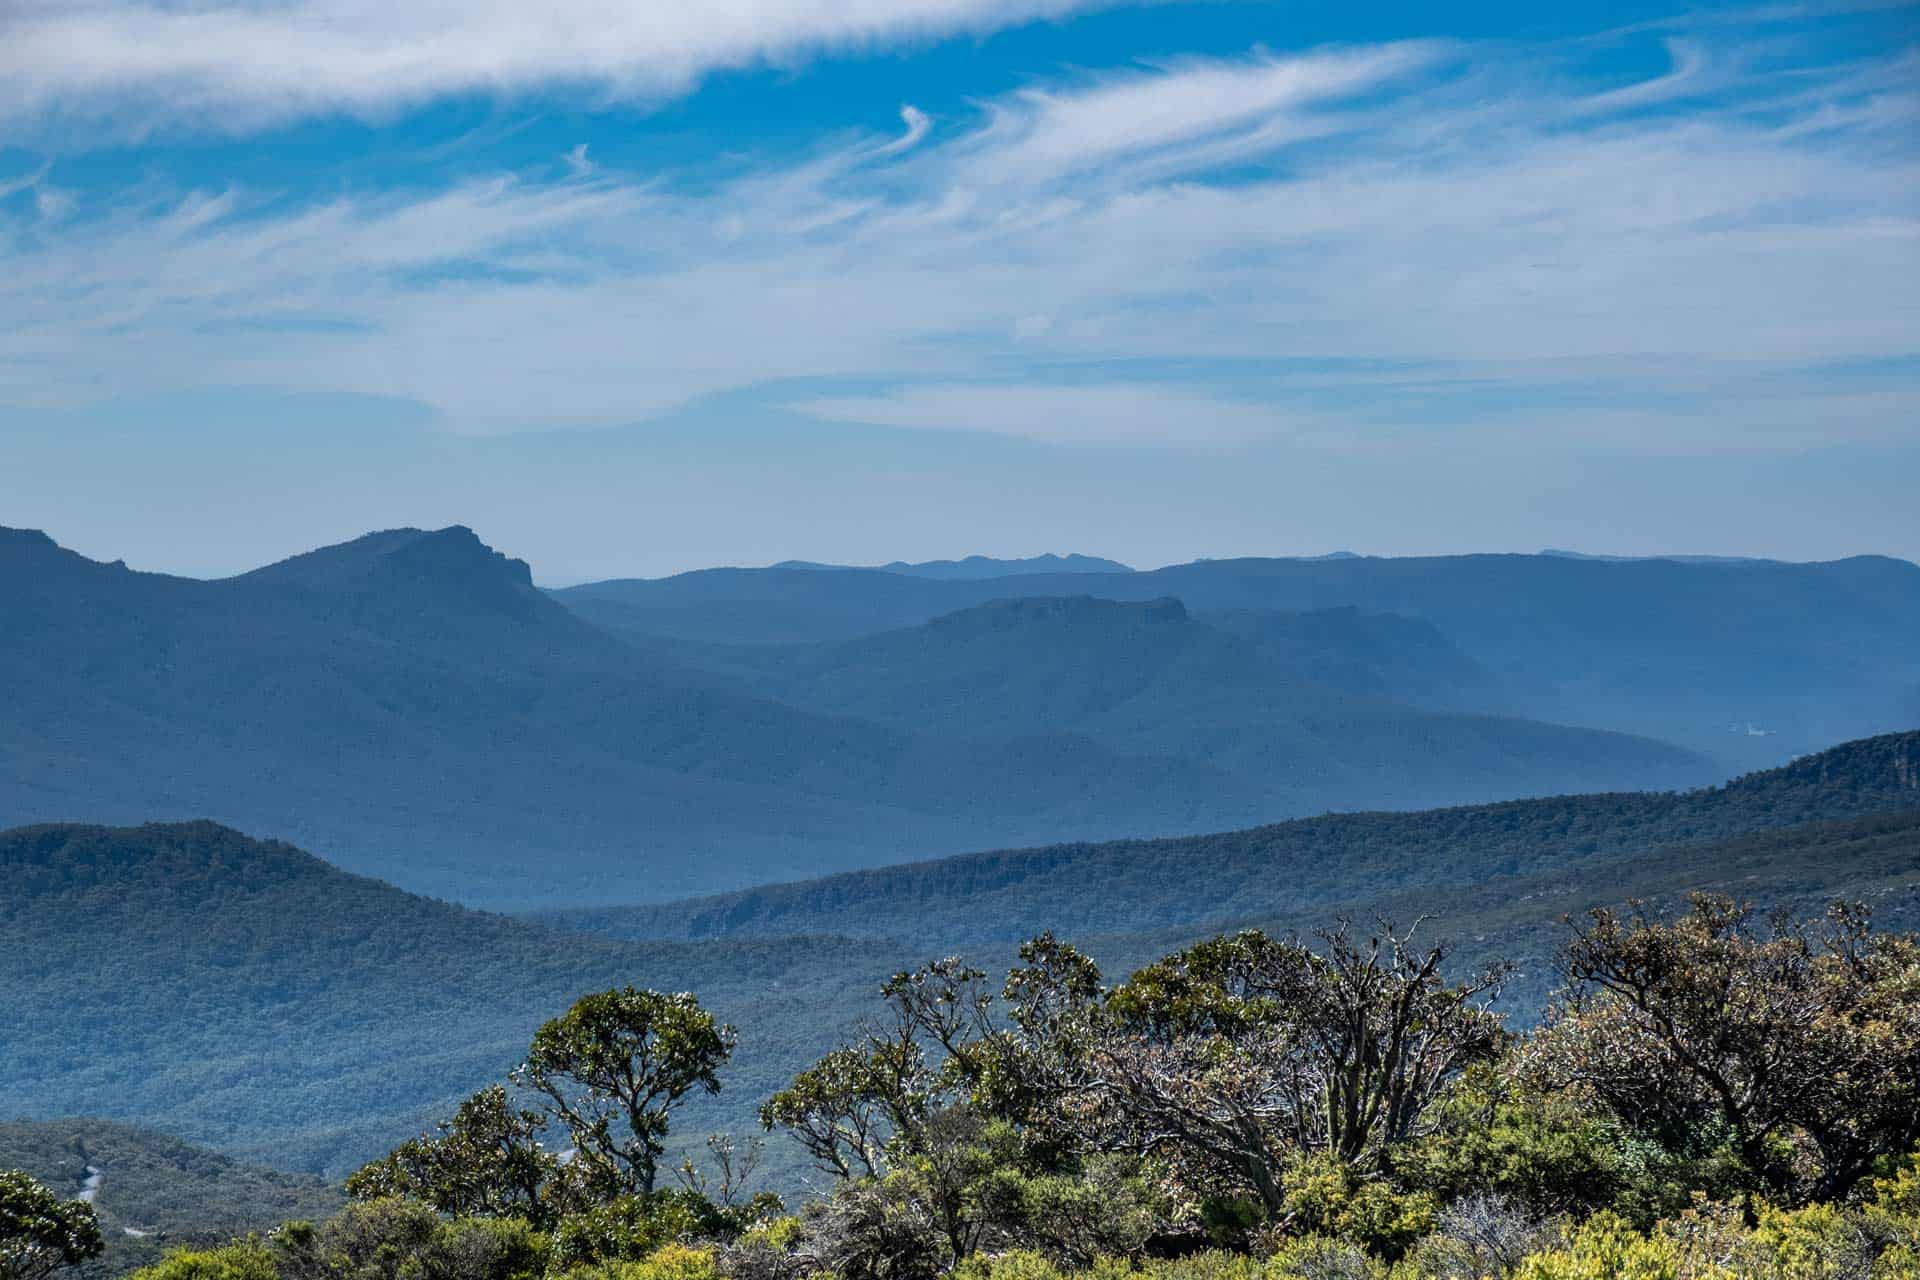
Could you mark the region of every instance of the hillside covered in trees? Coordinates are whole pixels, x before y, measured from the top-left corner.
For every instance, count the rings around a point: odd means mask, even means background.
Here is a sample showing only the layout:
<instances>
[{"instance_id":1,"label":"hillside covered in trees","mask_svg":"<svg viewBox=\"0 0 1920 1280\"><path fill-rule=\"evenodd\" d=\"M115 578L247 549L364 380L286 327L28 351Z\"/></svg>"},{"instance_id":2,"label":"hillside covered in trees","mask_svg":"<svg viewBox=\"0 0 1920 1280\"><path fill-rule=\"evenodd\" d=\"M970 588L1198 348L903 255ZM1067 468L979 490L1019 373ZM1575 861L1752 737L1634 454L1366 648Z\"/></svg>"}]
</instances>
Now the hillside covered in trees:
<instances>
[{"instance_id":1,"label":"hillside covered in trees","mask_svg":"<svg viewBox=\"0 0 1920 1280\"><path fill-rule=\"evenodd\" d=\"M21 1170L64 1198L84 1198L94 1211L106 1243L102 1257L82 1270L86 1275L116 1275L160 1260L165 1253L184 1247L216 1245L231 1237L269 1230L286 1220L329 1216L345 1199L338 1187L313 1174L288 1173L245 1163L145 1127L91 1119L28 1121L0 1119L0 1169Z\"/></svg>"},{"instance_id":2,"label":"hillside covered in trees","mask_svg":"<svg viewBox=\"0 0 1920 1280\"><path fill-rule=\"evenodd\" d=\"M1013 941L1049 928L1076 935L1155 929L1179 931L1326 909L1416 887L1453 888L1651 853L1663 847L1887 810L1920 808L1920 731L1851 742L1717 787L1684 792L1566 796L1429 812L1341 814L1191 838L1074 844L973 854L757 889L682 903L547 913L549 922L626 937L757 937L833 929L862 936L933 939L946 946Z\"/></svg>"},{"instance_id":3,"label":"hillside covered in trees","mask_svg":"<svg viewBox=\"0 0 1920 1280\"><path fill-rule=\"evenodd\" d=\"M697 991L726 1016L764 1028L734 1066L736 1092L749 1097L772 1089L834 1032L833 1024L793 1008L800 992L818 1009L847 1009L909 955L888 945L819 938L713 944L627 943L573 936L407 894L381 882L348 875L297 849L204 822L123 828L52 826L0 832L0 988L8 992L8 1016L0 1021L0 1061L9 1112L41 1117L79 1114L134 1119L263 1163L339 1176L390 1139L514 1062L538 1020L582 991L628 982Z\"/></svg>"}]
</instances>

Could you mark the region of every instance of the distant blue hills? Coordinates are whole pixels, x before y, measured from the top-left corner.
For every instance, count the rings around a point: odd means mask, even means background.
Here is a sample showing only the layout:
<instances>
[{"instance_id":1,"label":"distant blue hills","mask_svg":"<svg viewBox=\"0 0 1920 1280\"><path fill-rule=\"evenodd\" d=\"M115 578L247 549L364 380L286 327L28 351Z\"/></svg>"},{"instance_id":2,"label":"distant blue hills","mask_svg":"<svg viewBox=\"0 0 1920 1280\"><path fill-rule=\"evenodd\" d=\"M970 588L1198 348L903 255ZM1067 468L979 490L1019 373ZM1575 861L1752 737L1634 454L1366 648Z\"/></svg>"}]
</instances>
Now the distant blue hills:
<instances>
[{"instance_id":1,"label":"distant blue hills","mask_svg":"<svg viewBox=\"0 0 1920 1280\"><path fill-rule=\"evenodd\" d=\"M878 571L916 577L946 580L980 580L1034 574L1077 573L1133 573L1132 567L1113 560L1079 554L1060 555L1049 553L1026 558L998 559L980 555L971 555L959 560L936 560L914 563L895 561L879 566L846 566L799 560L784 561L770 567L777 569L829 570L855 568L874 568Z\"/></svg>"},{"instance_id":2,"label":"distant blue hills","mask_svg":"<svg viewBox=\"0 0 1920 1280\"><path fill-rule=\"evenodd\" d=\"M1225 560L1146 570L931 577L879 569L731 569L539 591L527 564L457 527L384 531L215 582L152 574L80 557L38 531L0 531L0 825L71 819L116 822L205 817L295 840L344 867L440 896L496 907L675 898L989 847L1211 831L1340 810L1415 809L1533 795L1696 786L1836 741L1920 724L1920 568L1874 556L1815 565L1705 566L1518 556Z\"/></svg>"}]
</instances>

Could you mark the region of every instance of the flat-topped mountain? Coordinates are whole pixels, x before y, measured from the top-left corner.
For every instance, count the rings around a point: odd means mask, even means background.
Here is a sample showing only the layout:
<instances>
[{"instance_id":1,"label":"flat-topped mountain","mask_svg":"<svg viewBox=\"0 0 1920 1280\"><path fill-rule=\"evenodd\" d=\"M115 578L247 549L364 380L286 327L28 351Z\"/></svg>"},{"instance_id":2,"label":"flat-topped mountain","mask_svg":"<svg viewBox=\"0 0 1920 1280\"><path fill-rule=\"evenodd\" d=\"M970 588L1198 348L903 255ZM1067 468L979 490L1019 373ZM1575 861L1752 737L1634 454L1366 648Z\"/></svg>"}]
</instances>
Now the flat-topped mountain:
<instances>
[{"instance_id":1,"label":"flat-topped mountain","mask_svg":"<svg viewBox=\"0 0 1920 1280\"><path fill-rule=\"evenodd\" d=\"M1576 795L1422 812L1330 815L1246 830L1164 840L1082 843L980 853L756 889L683 903L556 912L542 918L565 926L633 938L769 937L836 927L865 936L937 941L943 947L1014 941L1050 928L1069 936L1149 930L1189 933L1244 920L1305 916L1344 903L1451 888L1646 855L1663 847L1875 813L1920 809L1920 730L1853 742L1718 787L1671 793Z\"/></svg>"},{"instance_id":2,"label":"flat-topped mountain","mask_svg":"<svg viewBox=\"0 0 1920 1280\"><path fill-rule=\"evenodd\" d=\"M1415 806L1561 791L1707 782L1712 766L1661 742L1493 716L1440 716L1374 695L1432 702L1406 677L1446 647L1432 635L1382 663L1339 638L1375 625L1350 619L1315 641L1264 618L1247 635L1209 626L1177 602L985 603L925 629L809 652L648 643L604 628L532 586L528 568L460 528L387 530L216 582L141 573L75 556L35 533L0 538L0 593L9 607L0 658L0 822L212 817L250 829L281 831L343 865L428 892L494 906L675 897L992 845L1202 831L1336 808ZM882 572L785 571L781 581L879 580L939 592L963 585ZM1338 661L1381 677L1348 680Z\"/></svg>"},{"instance_id":3,"label":"flat-topped mountain","mask_svg":"<svg viewBox=\"0 0 1920 1280\"><path fill-rule=\"evenodd\" d=\"M735 653L735 669L765 695L810 711L979 742L1068 731L1124 756L1200 760L1236 779L1258 815L1296 811L1311 795L1333 809L1375 805L1418 808L1472 795L1489 776L1525 792L1556 791L1556 779L1585 775L1593 786L1610 787L1665 758L1674 780L1705 781L1709 772L1683 753L1640 739L1482 715L1440 714L1319 684L1304 673L1383 685L1404 674L1399 668L1368 679L1366 650L1351 639L1370 630L1367 621L1349 612L1324 621L1309 615L1264 615L1251 636L1199 622L1177 598L1135 602L1080 596L1015 598L988 602L914 627L829 645ZM1338 655L1352 670L1331 672L1307 655ZM1443 658L1437 680L1458 674ZM1409 644L1405 660L1417 664L1422 654Z\"/></svg>"}]
</instances>

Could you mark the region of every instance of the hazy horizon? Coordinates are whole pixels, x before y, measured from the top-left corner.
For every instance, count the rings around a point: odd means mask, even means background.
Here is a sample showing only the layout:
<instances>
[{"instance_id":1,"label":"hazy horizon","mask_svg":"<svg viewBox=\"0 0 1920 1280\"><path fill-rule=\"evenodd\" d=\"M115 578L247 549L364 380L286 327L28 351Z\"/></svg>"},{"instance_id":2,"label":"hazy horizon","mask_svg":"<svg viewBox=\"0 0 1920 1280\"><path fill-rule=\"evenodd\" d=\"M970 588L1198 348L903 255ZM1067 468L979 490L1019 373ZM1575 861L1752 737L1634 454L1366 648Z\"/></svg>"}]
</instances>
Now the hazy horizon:
<instances>
[{"instance_id":1,"label":"hazy horizon","mask_svg":"<svg viewBox=\"0 0 1920 1280\"><path fill-rule=\"evenodd\" d=\"M430 9L291 0L27 2L0 15L0 521L49 529L86 554L213 576L372 529L468 523L557 582L777 561L1022 555L1074 546L1143 565L1212 556L1572 549L1829 559L1865 551L1920 558L1920 28L1913 3L1483 6L972 0L797 7L771 0L663 13L558 0L532 28L517 5L474 4L450 40Z\"/></svg>"},{"instance_id":2,"label":"hazy horizon","mask_svg":"<svg viewBox=\"0 0 1920 1280\"><path fill-rule=\"evenodd\" d=\"M785 567L789 563L814 567L883 570L896 565L960 562L974 557L1009 563L1052 556L1116 561L1134 572L1146 572L1198 562L1241 559L1324 559L1348 556L1392 559L1487 555L1542 555L1595 560L1750 560L1786 563L1822 563L1864 556L1883 556L1915 563L1914 558L1868 549L1834 555L1807 557L1753 555L1685 549L1622 552L1608 548L1550 546L1528 547L1482 547L1365 551L1350 547L1300 551L1247 550L1228 554L1201 554L1179 558L1128 559L1110 555L1095 546L1048 546L997 554L968 550L937 551L922 555L894 555L881 548L834 560L800 554L755 562L692 562L658 573L617 572L587 576L555 574L528 560L535 586L552 589L620 578L658 578L711 569L760 569ZM529 560L510 545L503 545L471 521L455 521L453 526L398 525L364 529L231 566L205 572L164 563L149 563L110 548L90 549L70 542L59 529L0 522L0 528L31 529L43 533L63 548L104 564L122 560L134 571L205 580L227 578L320 548L342 545L373 534L411 528L433 531L457 526L471 529L484 544L514 559Z\"/></svg>"}]
</instances>

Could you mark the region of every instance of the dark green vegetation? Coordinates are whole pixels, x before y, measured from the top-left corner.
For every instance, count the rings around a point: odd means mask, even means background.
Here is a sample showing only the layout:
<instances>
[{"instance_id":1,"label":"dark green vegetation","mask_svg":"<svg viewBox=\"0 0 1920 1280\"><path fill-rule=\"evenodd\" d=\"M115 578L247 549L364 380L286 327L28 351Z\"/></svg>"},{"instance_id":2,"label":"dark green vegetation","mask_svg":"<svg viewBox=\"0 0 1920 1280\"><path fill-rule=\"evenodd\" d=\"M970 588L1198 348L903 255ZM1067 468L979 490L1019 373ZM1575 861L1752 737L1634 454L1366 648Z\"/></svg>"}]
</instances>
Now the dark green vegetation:
<instances>
[{"instance_id":1,"label":"dark green vegetation","mask_svg":"<svg viewBox=\"0 0 1920 1280\"><path fill-rule=\"evenodd\" d=\"M1734 770L1761 766L1847 738L1909 727L1920 714L1920 658L1910 641L1920 623L1920 566L1875 556L1816 564L1585 560L1556 556L1485 555L1431 558L1207 561L1126 575L1039 575L975 582L937 582L874 571L710 570L661 580L590 583L557 594L585 617L636 632L705 642L838 641L909 626L996 598L1087 595L1134 602L1176 597L1202 622L1221 611L1268 613L1294 613L1344 607L1424 621L1497 682L1497 698L1476 701L1475 708L1651 735L1709 753Z\"/></svg>"},{"instance_id":2,"label":"dark green vegetation","mask_svg":"<svg viewBox=\"0 0 1920 1280\"><path fill-rule=\"evenodd\" d=\"M1816 822L1723 840L1677 845L1632 858L1589 862L1532 875L1498 876L1475 885L1390 892L1339 906L1355 919L1422 920L1422 936L1449 940L1461 965L1484 964L1496 956L1514 963L1515 970L1504 985L1501 1004L1517 1024L1529 1024L1546 1005L1554 980L1552 959L1567 938L1566 918L1635 899L1657 912L1678 912L1692 892L1712 892L1773 909L1814 914L1835 899L1865 903L1885 928L1920 932L1920 808L1833 822ZM1089 948L1121 973L1194 936L1191 928L1089 937ZM1277 935L1310 930L1326 917L1324 908L1233 920L1230 927L1260 927Z\"/></svg>"},{"instance_id":3,"label":"dark green vegetation","mask_svg":"<svg viewBox=\"0 0 1920 1280\"><path fill-rule=\"evenodd\" d=\"M849 1009L905 956L892 947L819 938L724 944L624 943L554 932L410 895L379 882L350 876L286 844L255 841L209 822L122 829L65 825L0 832L0 989L8 993L7 1017L0 1019L0 1072L9 1109L37 1117L80 1114L139 1120L250 1159L338 1176L520 1061L535 1026L583 992L628 984L695 990L725 1017L761 1029L728 1076L742 1106L772 1090L835 1032L820 1009ZM692 1111L692 1137L720 1125L710 1106Z\"/></svg>"},{"instance_id":4,"label":"dark green vegetation","mask_svg":"<svg viewBox=\"0 0 1920 1280\"><path fill-rule=\"evenodd\" d=\"M1486 715L1439 714L1377 695L1480 709L1475 662L1427 624L1346 614L1279 619L1231 615L1223 632L1168 606L1114 605L1085 600L995 607L826 652L741 651L606 631L532 587L529 569L456 529L380 533L219 582L178 579L85 560L36 533L0 531L0 706L0 823L205 817L294 839L349 868L481 906L659 899L808 874L1003 843L1205 830L1336 808L1431 805L1532 793L1694 784L1714 772L1702 758L1652 740ZM1814 584L1834 622L1817 670L1907 671L1911 646L1879 646L1863 612L1897 629L1920 604L1920 585L1875 562L1808 567L1759 596L1798 609ZM959 583L886 572L783 570L769 581L991 593L995 583L1135 583L1159 574L1030 575ZM1210 589L1210 607L1265 610L1249 597ZM561 598L583 609L603 595L570 591ZM763 620L742 626L762 640L780 631ZM1773 674L1820 697L1819 681ZM1557 571L1585 574L1595 567L1554 560Z\"/></svg>"},{"instance_id":5,"label":"dark green vegetation","mask_svg":"<svg viewBox=\"0 0 1920 1280\"><path fill-rule=\"evenodd\" d=\"M1311 944L1248 931L1202 939L1110 985L1091 958L1049 934L1028 942L1002 983L953 959L894 974L865 1026L801 1073L762 1110L763 1124L796 1140L823 1172L798 1214L742 1186L739 1145L716 1147L717 1167L673 1190L638 1188L615 1153L678 1122L674 1100L655 1093L628 1135L555 1099L547 1114L504 1111L498 1089L475 1096L433 1138L410 1142L349 1180L354 1202L331 1220L167 1258L140 1280L936 1280L1061 1280L1072 1274L1107 1280L1905 1280L1920 1271L1920 935L1875 928L1862 908L1838 902L1818 917L1761 916L1728 898L1699 894L1674 915L1597 910L1572 929L1555 959L1562 990L1540 1026L1515 1036L1492 1004L1505 964L1449 979L1446 952L1389 926L1321 929ZM630 1083L702 1069L726 1044L680 1037L703 1013L651 991L590 995L535 1037L592 1043L593 1068Z\"/></svg>"},{"instance_id":6,"label":"dark green vegetation","mask_svg":"<svg viewBox=\"0 0 1920 1280\"><path fill-rule=\"evenodd\" d=\"M335 1211L344 1200L339 1190L314 1175L286 1173L250 1165L149 1129L104 1120L0 1121L0 1168L22 1170L63 1199L89 1194L107 1248L100 1261L85 1271L114 1275L157 1260L166 1249L211 1244L248 1232L266 1230L289 1218L319 1218Z\"/></svg>"},{"instance_id":7,"label":"dark green vegetation","mask_svg":"<svg viewBox=\"0 0 1920 1280\"><path fill-rule=\"evenodd\" d=\"M1604 886L1613 861L1675 846L1796 824L1920 806L1920 731L1853 742L1719 787L1688 792L1571 796L1429 812L1335 815L1200 837L1058 846L977 854L766 887L688 903L554 913L553 922L628 937L753 937L835 930L946 947L1013 942L1049 927L1071 937L1148 930L1185 935L1231 923L1314 913L1396 892L1470 889L1492 880L1593 866L1583 873Z\"/></svg>"}]
</instances>

